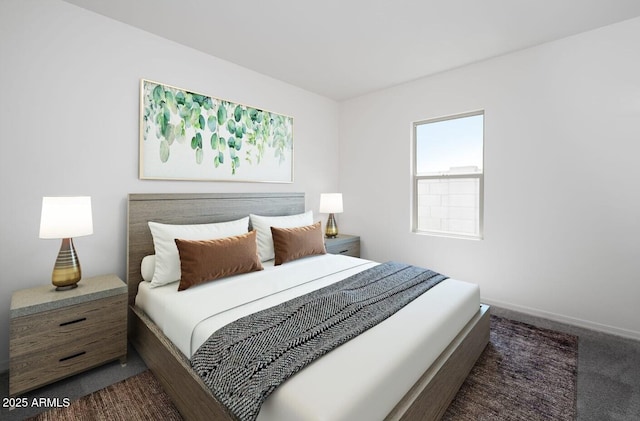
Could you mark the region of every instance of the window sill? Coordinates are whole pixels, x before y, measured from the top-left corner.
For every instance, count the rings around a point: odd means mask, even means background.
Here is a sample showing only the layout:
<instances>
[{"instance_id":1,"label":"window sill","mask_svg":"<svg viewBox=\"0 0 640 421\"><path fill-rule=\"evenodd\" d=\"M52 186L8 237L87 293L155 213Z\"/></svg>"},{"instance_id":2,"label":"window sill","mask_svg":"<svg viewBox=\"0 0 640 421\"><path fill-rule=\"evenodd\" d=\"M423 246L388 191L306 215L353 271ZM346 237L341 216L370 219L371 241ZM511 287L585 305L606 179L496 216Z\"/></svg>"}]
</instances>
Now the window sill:
<instances>
[{"instance_id":1,"label":"window sill","mask_svg":"<svg viewBox=\"0 0 640 421\"><path fill-rule=\"evenodd\" d=\"M421 236L425 236L440 237L457 239L474 240L480 241L483 240L483 236L468 235L451 233L444 232L430 231L419 231L413 230L412 233Z\"/></svg>"}]
</instances>

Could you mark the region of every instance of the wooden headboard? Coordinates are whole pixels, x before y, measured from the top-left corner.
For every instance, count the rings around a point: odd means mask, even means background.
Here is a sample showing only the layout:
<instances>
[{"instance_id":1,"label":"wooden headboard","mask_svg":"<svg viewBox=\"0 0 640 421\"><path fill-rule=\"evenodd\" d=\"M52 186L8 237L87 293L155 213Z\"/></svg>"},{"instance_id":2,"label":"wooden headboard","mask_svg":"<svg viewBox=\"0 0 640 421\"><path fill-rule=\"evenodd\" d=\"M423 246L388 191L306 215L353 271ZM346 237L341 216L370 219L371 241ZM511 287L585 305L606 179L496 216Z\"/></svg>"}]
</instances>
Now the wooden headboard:
<instances>
[{"instance_id":1,"label":"wooden headboard","mask_svg":"<svg viewBox=\"0 0 640 421\"><path fill-rule=\"evenodd\" d=\"M129 290L129 304L133 305L139 282L142 281L140 266L144 256L154 254L152 237L147 222L152 221L171 224L193 224L223 222L234 220L247 216L251 213L268 216L289 215L305 212L305 193L212 193L190 194L173 193L175 194L130 194L128 198L127 255L127 282Z\"/></svg>"}]
</instances>

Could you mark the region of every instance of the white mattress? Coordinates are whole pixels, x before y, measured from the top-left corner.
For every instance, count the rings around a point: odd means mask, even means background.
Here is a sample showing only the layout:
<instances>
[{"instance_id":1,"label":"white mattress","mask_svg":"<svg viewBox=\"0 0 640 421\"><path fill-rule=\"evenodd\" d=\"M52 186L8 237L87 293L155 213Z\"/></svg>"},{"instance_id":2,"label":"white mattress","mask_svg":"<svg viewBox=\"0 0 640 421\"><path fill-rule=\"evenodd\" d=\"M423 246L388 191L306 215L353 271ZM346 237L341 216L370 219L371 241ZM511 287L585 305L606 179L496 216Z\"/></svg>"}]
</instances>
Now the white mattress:
<instances>
[{"instance_id":1,"label":"white mattress","mask_svg":"<svg viewBox=\"0 0 640 421\"><path fill-rule=\"evenodd\" d=\"M477 285L448 278L386 320L317 360L282 384L264 403L258 417L258 421L346 420L361 419L374 420L384 418L455 337L478 310L480 304L479 291ZM265 270L219 280L178 292L176 283L153 289L145 281L140 284L136 302L184 354L190 358L198 348L215 330L236 319L345 278L377 264L363 259L328 254L306 258L275 267L267 264Z\"/></svg>"}]
</instances>

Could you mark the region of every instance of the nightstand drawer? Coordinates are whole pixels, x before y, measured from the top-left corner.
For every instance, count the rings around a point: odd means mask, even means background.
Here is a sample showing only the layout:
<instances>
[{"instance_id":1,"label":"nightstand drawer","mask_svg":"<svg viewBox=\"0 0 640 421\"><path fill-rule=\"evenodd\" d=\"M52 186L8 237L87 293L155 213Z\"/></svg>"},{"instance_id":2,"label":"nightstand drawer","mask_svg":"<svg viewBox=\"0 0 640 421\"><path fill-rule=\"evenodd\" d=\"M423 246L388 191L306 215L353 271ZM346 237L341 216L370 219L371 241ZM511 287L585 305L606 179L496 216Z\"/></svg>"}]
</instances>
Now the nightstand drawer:
<instances>
[{"instance_id":1,"label":"nightstand drawer","mask_svg":"<svg viewBox=\"0 0 640 421\"><path fill-rule=\"evenodd\" d=\"M338 254L350 256L355 257L360 257L360 247L359 243L344 243L336 246L330 247L327 248L327 252L333 254Z\"/></svg>"},{"instance_id":2,"label":"nightstand drawer","mask_svg":"<svg viewBox=\"0 0 640 421\"><path fill-rule=\"evenodd\" d=\"M120 358L126 350L126 332L119 326L114 326L114 328L80 337L76 337L70 342L49 347L46 351L27 353L17 356L12 355L10 362L10 395L16 395L64 377L78 373L108 361Z\"/></svg>"},{"instance_id":3,"label":"nightstand drawer","mask_svg":"<svg viewBox=\"0 0 640 421\"><path fill-rule=\"evenodd\" d=\"M12 359L21 355L38 353L59 345L78 341L80 337L89 336L99 336L111 327L121 331L126 318L126 295L115 296L75 305L66 308L38 313L32 315L15 318L11 323L10 342L10 352Z\"/></svg>"},{"instance_id":4,"label":"nightstand drawer","mask_svg":"<svg viewBox=\"0 0 640 421\"><path fill-rule=\"evenodd\" d=\"M325 245L327 253L333 254L337 254L355 257L360 257L360 237L356 236L346 235L341 234L336 237L332 238L325 238Z\"/></svg>"}]
</instances>

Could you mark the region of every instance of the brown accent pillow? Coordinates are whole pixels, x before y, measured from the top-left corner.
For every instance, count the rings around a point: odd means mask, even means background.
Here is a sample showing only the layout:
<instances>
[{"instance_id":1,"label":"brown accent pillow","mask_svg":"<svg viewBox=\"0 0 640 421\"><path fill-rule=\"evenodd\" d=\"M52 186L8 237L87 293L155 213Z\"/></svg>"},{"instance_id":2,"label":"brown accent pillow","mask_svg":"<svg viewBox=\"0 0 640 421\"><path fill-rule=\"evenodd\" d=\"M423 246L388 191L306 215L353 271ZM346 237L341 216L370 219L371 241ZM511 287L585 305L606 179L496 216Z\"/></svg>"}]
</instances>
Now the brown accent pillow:
<instances>
[{"instance_id":1,"label":"brown accent pillow","mask_svg":"<svg viewBox=\"0 0 640 421\"><path fill-rule=\"evenodd\" d=\"M306 226L291 228L281 228L271 227L275 253L275 265L279 265L294 260L307 256L326 254L320 221L316 223Z\"/></svg>"},{"instance_id":2,"label":"brown accent pillow","mask_svg":"<svg viewBox=\"0 0 640 421\"><path fill-rule=\"evenodd\" d=\"M180 258L181 272L181 277L178 291L184 290L192 286L232 275L264 270L257 253L256 231L252 231L245 234L217 239L199 241L175 239Z\"/></svg>"}]
</instances>

